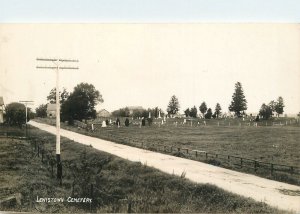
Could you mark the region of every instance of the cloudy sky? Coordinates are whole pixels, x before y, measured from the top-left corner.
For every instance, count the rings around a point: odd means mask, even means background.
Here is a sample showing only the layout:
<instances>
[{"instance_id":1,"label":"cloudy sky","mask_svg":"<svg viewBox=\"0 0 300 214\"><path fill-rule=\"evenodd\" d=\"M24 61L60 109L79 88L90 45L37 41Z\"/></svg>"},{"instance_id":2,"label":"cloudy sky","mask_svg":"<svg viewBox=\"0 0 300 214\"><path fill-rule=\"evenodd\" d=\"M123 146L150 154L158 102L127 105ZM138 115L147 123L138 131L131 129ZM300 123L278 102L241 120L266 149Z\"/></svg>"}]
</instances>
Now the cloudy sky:
<instances>
[{"instance_id":1,"label":"cloudy sky","mask_svg":"<svg viewBox=\"0 0 300 214\"><path fill-rule=\"evenodd\" d=\"M300 109L300 27L291 17L280 11L281 19L273 17L274 22L269 24L259 23L247 23L240 24L229 21L224 24L211 23L207 24L201 22L213 20L219 23L222 18L226 21L224 14L228 14L228 8L220 12L221 16L213 18L207 13L207 19L195 16L196 11L191 5L185 6L181 19L172 13L164 16L159 15L166 9L156 10L156 17L151 8L148 16L143 16L138 13L131 13L125 14L115 9L116 15L106 15L106 19L96 19L95 9L91 9L91 17L98 21L106 24L27 24L17 24L23 15L25 22L39 21L46 22L55 22L47 12L39 19L32 17L22 9L29 7L24 4L16 6L16 10L24 12L9 14L9 3L7 11L0 16L1 21L0 28L0 96L4 96L5 103L22 100L34 100L36 106L46 102L46 97L55 85L55 72L50 70L38 70L35 66L50 64L37 62L36 57L54 57L79 59L79 71L65 70L61 72L61 85L72 91L74 86L81 82L91 83L103 94L104 102L97 109L105 108L110 111L126 106L140 105L146 108L157 106L165 110L171 96L175 94L179 99L182 111L194 105L199 106L204 100L212 109L218 101L222 105L223 111L227 111L234 88L234 84L238 81L242 83L248 103L248 112L257 112L263 102L267 103L279 96L283 96L286 106L285 113L297 113ZM130 20L137 20L138 24L120 23L126 17ZM236 21L250 21L235 13ZM73 22L89 22L89 19L77 19L72 17ZM157 21L173 20L172 24L157 23ZM153 24L146 23L150 16ZM277 23L289 21L295 24ZM257 15L258 19L264 20L262 16ZM183 16L194 11L191 16ZM109 8L105 3L102 8ZM120 20L119 24L111 22ZM191 17L196 17L190 22ZM253 6L249 8L255 11ZM59 20L60 16L54 16Z\"/></svg>"}]
</instances>

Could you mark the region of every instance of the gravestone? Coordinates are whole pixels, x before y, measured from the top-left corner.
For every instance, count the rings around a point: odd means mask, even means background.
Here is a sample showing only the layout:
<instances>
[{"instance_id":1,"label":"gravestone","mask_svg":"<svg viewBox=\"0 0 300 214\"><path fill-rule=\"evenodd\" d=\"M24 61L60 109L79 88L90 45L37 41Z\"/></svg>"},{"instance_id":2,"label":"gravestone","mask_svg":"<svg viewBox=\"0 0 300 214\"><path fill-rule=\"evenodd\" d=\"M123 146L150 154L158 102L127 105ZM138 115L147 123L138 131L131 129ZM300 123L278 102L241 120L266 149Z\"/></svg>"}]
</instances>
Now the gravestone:
<instances>
[{"instance_id":1,"label":"gravestone","mask_svg":"<svg viewBox=\"0 0 300 214\"><path fill-rule=\"evenodd\" d=\"M159 120L161 117L161 113L159 109L159 111L158 114L159 112L158 116Z\"/></svg>"},{"instance_id":2,"label":"gravestone","mask_svg":"<svg viewBox=\"0 0 300 214\"><path fill-rule=\"evenodd\" d=\"M117 118L116 123L116 124L118 127L119 129L120 125L120 121L119 118Z\"/></svg>"},{"instance_id":3,"label":"gravestone","mask_svg":"<svg viewBox=\"0 0 300 214\"><path fill-rule=\"evenodd\" d=\"M107 127L106 124L106 122L104 120L102 123L102 127Z\"/></svg>"}]
</instances>

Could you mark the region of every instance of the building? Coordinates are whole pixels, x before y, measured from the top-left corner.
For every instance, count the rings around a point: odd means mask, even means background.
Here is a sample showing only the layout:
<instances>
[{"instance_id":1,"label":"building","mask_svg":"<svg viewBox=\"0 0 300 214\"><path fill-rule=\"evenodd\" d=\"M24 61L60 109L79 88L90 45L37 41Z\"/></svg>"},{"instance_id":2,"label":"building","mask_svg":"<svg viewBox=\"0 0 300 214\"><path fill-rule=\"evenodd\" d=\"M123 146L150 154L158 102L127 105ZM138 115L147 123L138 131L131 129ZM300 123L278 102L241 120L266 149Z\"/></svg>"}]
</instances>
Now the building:
<instances>
[{"instance_id":1,"label":"building","mask_svg":"<svg viewBox=\"0 0 300 214\"><path fill-rule=\"evenodd\" d=\"M4 121L3 115L4 111L4 102L3 97L0 96L0 123L1 125Z\"/></svg>"},{"instance_id":2,"label":"building","mask_svg":"<svg viewBox=\"0 0 300 214\"><path fill-rule=\"evenodd\" d=\"M111 113L105 109L103 109L97 112L97 117L110 117L111 115Z\"/></svg>"},{"instance_id":3,"label":"building","mask_svg":"<svg viewBox=\"0 0 300 214\"><path fill-rule=\"evenodd\" d=\"M56 104L47 104L47 117L50 118L55 118L56 116Z\"/></svg>"}]
</instances>

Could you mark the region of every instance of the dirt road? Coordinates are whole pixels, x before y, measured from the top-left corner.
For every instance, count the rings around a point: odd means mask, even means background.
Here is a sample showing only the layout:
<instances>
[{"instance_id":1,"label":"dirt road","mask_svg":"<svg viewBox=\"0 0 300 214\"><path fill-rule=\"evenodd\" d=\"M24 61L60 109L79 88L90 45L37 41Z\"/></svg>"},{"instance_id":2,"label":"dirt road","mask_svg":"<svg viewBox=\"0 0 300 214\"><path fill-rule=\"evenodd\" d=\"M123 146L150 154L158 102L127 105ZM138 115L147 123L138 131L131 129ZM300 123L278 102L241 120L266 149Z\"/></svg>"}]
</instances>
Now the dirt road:
<instances>
[{"instance_id":1,"label":"dirt road","mask_svg":"<svg viewBox=\"0 0 300 214\"><path fill-rule=\"evenodd\" d=\"M74 141L82 144L91 145L95 148L131 161L139 161L167 173L172 174L181 175L184 171L186 174L186 178L198 183L207 183L215 185L223 189L243 196L252 198L257 201L261 201L280 209L293 211L300 214L300 187L280 182L278 182L262 178L252 175L238 172L191 160L176 157L123 145L80 134L62 129L61 130L61 136L74 140ZM31 121L30 120L29 124L47 132L54 134L56 133L56 128L52 126Z\"/></svg>"}]
</instances>

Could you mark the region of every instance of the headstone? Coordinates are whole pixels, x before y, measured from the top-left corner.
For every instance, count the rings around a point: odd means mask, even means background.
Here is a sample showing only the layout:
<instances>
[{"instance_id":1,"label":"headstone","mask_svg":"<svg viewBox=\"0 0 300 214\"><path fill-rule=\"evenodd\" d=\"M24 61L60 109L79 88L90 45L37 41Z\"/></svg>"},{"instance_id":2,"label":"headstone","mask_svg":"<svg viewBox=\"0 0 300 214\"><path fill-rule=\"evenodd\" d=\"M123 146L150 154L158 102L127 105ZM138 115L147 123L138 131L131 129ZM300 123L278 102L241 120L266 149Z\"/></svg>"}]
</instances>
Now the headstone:
<instances>
[{"instance_id":1,"label":"headstone","mask_svg":"<svg viewBox=\"0 0 300 214\"><path fill-rule=\"evenodd\" d=\"M164 124L164 120L162 120L161 124L163 125Z\"/></svg>"},{"instance_id":2,"label":"headstone","mask_svg":"<svg viewBox=\"0 0 300 214\"><path fill-rule=\"evenodd\" d=\"M149 112L149 114L148 118L151 118L151 112Z\"/></svg>"},{"instance_id":3,"label":"headstone","mask_svg":"<svg viewBox=\"0 0 300 214\"><path fill-rule=\"evenodd\" d=\"M161 117L161 113L159 109L159 111L158 114L159 112L158 116L159 120Z\"/></svg>"},{"instance_id":4,"label":"headstone","mask_svg":"<svg viewBox=\"0 0 300 214\"><path fill-rule=\"evenodd\" d=\"M102 127L107 127L106 124L106 122L104 120L102 123Z\"/></svg>"},{"instance_id":5,"label":"headstone","mask_svg":"<svg viewBox=\"0 0 300 214\"><path fill-rule=\"evenodd\" d=\"M203 121L203 122L206 127L206 121Z\"/></svg>"},{"instance_id":6,"label":"headstone","mask_svg":"<svg viewBox=\"0 0 300 214\"><path fill-rule=\"evenodd\" d=\"M117 118L116 123L116 124L118 127L119 129L120 125L120 121L119 118Z\"/></svg>"},{"instance_id":7,"label":"headstone","mask_svg":"<svg viewBox=\"0 0 300 214\"><path fill-rule=\"evenodd\" d=\"M94 131L94 124L92 122L91 127L92 131Z\"/></svg>"},{"instance_id":8,"label":"headstone","mask_svg":"<svg viewBox=\"0 0 300 214\"><path fill-rule=\"evenodd\" d=\"M183 124L186 124L186 119L184 119Z\"/></svg>"}]
</instances>

